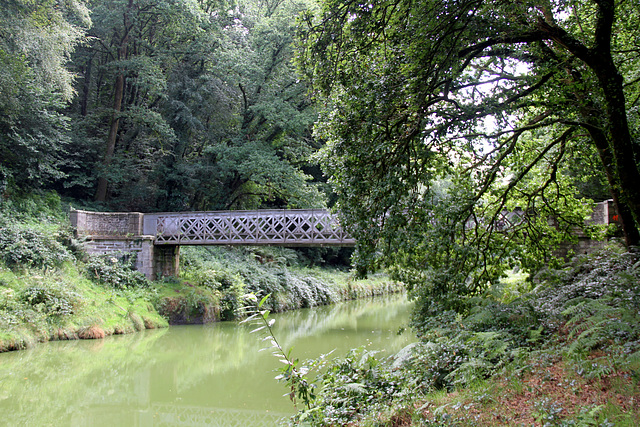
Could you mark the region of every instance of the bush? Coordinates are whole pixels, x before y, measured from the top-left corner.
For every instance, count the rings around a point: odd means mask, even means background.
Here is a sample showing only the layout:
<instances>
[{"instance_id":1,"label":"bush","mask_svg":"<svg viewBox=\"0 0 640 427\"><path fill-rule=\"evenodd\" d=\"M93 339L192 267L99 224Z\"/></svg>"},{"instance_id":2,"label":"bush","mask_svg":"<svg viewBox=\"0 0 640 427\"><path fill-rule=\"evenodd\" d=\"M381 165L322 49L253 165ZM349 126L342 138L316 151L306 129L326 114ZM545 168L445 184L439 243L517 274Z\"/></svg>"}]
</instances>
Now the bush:
<instances>
[{"instance_id":1,"label":"bush","mask_svg":"<svg viewBox=\"0 0 640 427\"><path fill-rule=\"evenodd\" d=\"M126 258L121 259L113 255L108 256L94 256L90 257L85 269L87 276L98 283L119 290L141 288L150 288L150 283L142 273L135 270L132 265L136 260L123 261Z\"/></svg>"},{"instance_id":2,"label":"bush","mask_svg":"<svg viewBox=\"0 0 640 427\"><path fill-rule=\"evenodd\" d=\"M39 284L28 287L21 294L20 299L29 305L38 312L54 316L68 316L74 314L83 303L83 298L77 293L60 284Z\"/></svg>"},{"instance_id":3,"label":"bush","mask_svg":"<svg viewBox=\"0 0 640 427\"><path fill-rule=\"evenodd\" d=\"M40 222L61 222L67 220L66 215L68 211L67 207L63 207L60 197L55 191L41 192L31 192L27 194L23 194L14 191L11 197L5 199L0 194L0 214L5 217L11 217L18 221L23 222L37 221Z\"/></svg>"},{"instance_id":4,"label":"bush","mask_svg":"<svg viewBox=\"0 0 640 427\"><path fill-rule=\"evenodd\" d=\"M319 375L316 382L321 384L322 389L310 410L304 411L297 415L298 421L303 420L317 426L326 426L347 425L367 413L374 413L386 407L401 390L398 374L389 370L387 365L375 358L375 352L369 352L362 348L352 350L343 358L335 359L325 371Z\"/></svg>"},{"instance_id":5,"label":"bush","mask_svg":"<svg viewBox=\"0 0 640 427\"><path fill-rule=\"evenodd\" d=\"M226 319L221 319L220 314L220 294L206 289L191 288L185 292L178 295L160 297L156 304L156 308L159 314L168 320L170 324L196 324L212 322L222 320L231 320L233 317Z\"/></svg>"},{"instance_id":6,"label":"bush","mask_svg":"<svg viewBox=\"0 0 640 427\"><path fill-rule=\"evenodd\" d=\"M66 247L60 241L59 230L53 227L45 228L9 220L0 221L0 258L8 268L52 268L59 267L66 261L73 259Z\"/></svg>"},{"instance_id":7,"label":"bush","mask_svg":"<svg viewBox=\"0 0 640 427\"><path fill-rule=\"evenodd\" d=\"M181 253L182 271L182 278L191 284L208 288L220 292L223 318L227 318L241 306L240 297L245 293L253 293L257 295L274 295L267 302L266 309L275 312L304 307L312 307L337 301L337 297L326 283L314 277L292 271L288 266L296 263L297 257L295 252L289 249L275 248L187 248Z\"/></svg>"}]
</instances>

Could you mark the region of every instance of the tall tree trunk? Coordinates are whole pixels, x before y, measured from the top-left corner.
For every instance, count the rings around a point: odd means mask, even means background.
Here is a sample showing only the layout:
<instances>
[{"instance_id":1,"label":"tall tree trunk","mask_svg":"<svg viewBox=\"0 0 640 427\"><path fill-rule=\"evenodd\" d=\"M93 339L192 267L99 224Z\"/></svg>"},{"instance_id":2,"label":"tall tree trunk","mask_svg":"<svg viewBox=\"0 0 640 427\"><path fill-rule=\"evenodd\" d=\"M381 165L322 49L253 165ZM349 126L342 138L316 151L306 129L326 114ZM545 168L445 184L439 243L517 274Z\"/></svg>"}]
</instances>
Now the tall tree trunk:
<instances>
[{"instance_id":1,"label":"tall tree trunk","mask_svg":"<svg viewBox=\"0 0 640 427\"><path fill-rule=\"evenodd\" d=\"M609 120L609 133L608 137L611 149L608 161L615 164L616 177L613 189L615 202L622 222L627 246L640 246L640 234L638 230L638 224L640 224L640 172L635 160L635 155L627 121L624 96L622 89L622 78L617 74L610 80L620 80L619 84L613 84L604 90L615 92L606 94Z\"/></svg>"},{"instance_id":2,"label":"tall tree trunk","mask_svg":"<svg viewBox=\"0 0 640 427\"><path fill-rule=\"evenodd\" d=\"M112 161L116 143L120 120L119 115L122 108L122 101L124 89L124 76L121 71L116 78L115 88L114 105L110 128L108 134L106 147L104 157L102 162L103 172L109 167ZM107 178L103 175L98 178L98 184L96 192L95 200L103 203L106 199L108 183Z\"/></svg>"},{"instance_id":3,"label":"tall tree trunk","mask_svg":"<svg viewBox=\"0 0 640 427\"><path fill-rule=\"evenodd\" d=\"M619 214L633 217L622 222L625 229L625 235L628 245L636 245L640 244L638 228L640 224L640 171L636 162L636 152L631 136L627 117L626 104L623 86L624 81L613 59L611 51L611 38L613 25L615 18L615 0L600 0L598 4L598 17L595 35L595 42L587 62L594 72L603 91L608 122L606 136L609 142L610 151L614 161L616 174L616 189L619 196L618 207Z\"/></svg>"},{"instance_id":4,"label":"tall tree trunk","mask_svg":"<svg viewBox=\"0 0 640 427\"><path fill-rule=\"evenodd\" d=\"M104 174L111 164L115 150L120 121L120 114L122 110L122 103L125 85L125 79L124 70L120 69L116 78L115 85L114 104L113 111L102 164L102 173L99 177L96 191L95 200L99 202L106 202L108 186L108 181ZM122 60L127 58L127 45L131 28L129 21L129 15L130 11L133 7L133 0L129 0L128 7L124 14L124 33L118 51L118 60Z\"/></svg>"},{"instance_id":5,"label":"tall tree trunk","mask_svg":"<svg viewBox=\"0 0 640 427\"><path fill-rule=\"evenodd\" d=\"M86 117L88 110L88 102L91 83L91 79L93 59L95 55L93 52L87 61L83 71L84 80L83 82L82 95L80 103L81 107L81 111L80 112L82 117Z\"/></svg>"},{"instance_id":6,"label":"tall tree trunk","mask_svg":"<svg viewBox=\"0 0 640 427\"><path fill-rule=\"evenodd\" d=\"M595 36L593 46L588 48L570 37L564 30L557 31L558 27L553 28L549 27L554 34L552 38L558 42L583 61L595 74L604 98L604 111L606 118L603 129L595 125L590 131L603 163L613 198L622 222L626 245L631 246L640 245L640 170L636 161L636 151L631 136L627 117L626 104L623 86L624 81L613 59L611 47L611 39L615 17L615 0L598 0Z\"/></svg>"},{"instance_id":7,"label":"tall tree trunk","mask_svg":"<svg viewBox=\"0 0 640 427\"><path fill-rule=\"evenodd\" d=\"M605 132L602 126L602 115L603 113L593 101L587 92L583 90L579 91L575 90L575 95L580 100L582 120L585 128L589 133L598 153L607 181L609 187L609 191L617 210L621 224L626 246L637 246L640 242L640 233L636 224L632 213L627 204L622 201L620 194L620 188L616 168L616 164L608 136ZM570 73L579 84L583 82L581 74L576 70L569 70Z\"/></svg>"},{"instance_id":8,"label":"tall tree trunk","mask_svg":"<svg viewBox=\"0 0 640 427\"><path fill-rule=\"evenodd\" d=\"M594 127L589 130L592 138L595 143L599 156L604 167L605 174L609 185L610 192L618 213L621 223L626 246L637 246L640 242L640 234L633 217L633 215L627 204L622 201L619 192L617 178L614 171L614 159L606 137L599 128Z\"/></svg>"}]
</instances>

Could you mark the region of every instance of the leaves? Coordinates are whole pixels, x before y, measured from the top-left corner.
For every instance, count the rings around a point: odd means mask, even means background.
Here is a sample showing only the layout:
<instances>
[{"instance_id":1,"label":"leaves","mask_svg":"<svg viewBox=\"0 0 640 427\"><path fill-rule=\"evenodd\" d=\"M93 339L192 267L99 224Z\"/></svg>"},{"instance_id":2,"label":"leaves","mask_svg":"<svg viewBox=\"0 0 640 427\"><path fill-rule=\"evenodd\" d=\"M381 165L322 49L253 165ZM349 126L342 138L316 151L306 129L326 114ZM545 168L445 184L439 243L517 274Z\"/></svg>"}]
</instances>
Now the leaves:
<instances>
[{"instance_id":1,"label":"leaves","mask_svg":"<svg viewBox=\"0 0 640 427\"><path fill-rule=\"evenodd\" d=\"M252 1L242 1L232 8L223 3L201 3L184 0L151 2L136 0L130 3L112 1L91 3L93 24L89 41L74 53L72 65L80 76L73 108L74 129L71 151L78 154L63 170L73 175L65 190L75 197L88 198L93 196L96 176L109 182L108 201L119 209L172 211L179 210L252 209L263 207L322 207L325 198L302 169L308 166L308 157L315 149L310 130L315 117L304 83L299 80L291 63L294 16L301 6L291 2L277 2L265 11ZM123 87L121 107L115 108L114 87Z\"/></svg>"},{"instance_id":2,"label":"leaves","mask_svg":"<svg viewBox=\"0 0 640 427\"><path fill-rule=\"evenodd\" d=\"M84 1L71 0L53 8L49 1L21 1L2 3L0 18L0 112L0 190L12 185L24 189L45 187L64 176L60 169L68 138L66 134L68 120L61 112L74 95L73 83L75 74L66 67L73 48L83 39L84 32L91 23Z\"/></svg>"},{"instance_id":3,"label":"leaves","mask_svg":"<svg viewBox=\"0 0 640 427\"><path fill-rule=\"evenodd\" d=\"M620 72L616 64L624 57L606 46L585 41L612 33L610 18L637 13L637 7L619 3L609 9L602 3L552 2L551 8L538 4L427 1L423 2L384 1L365 7L356 1L324 1L323 11L316 15L306 14L299 30L299 65L314 87L314 94L324 107L315 128L316 137L328 142L318 156L337 193L342 223L358 241L355 261L361 274L385 266L413 288L422 305L428 305L433 298L464 312L469 306L469 298L480 293L513 266L535 272L541 265L559 262L553 250L563 241L570 241L573 228L582 226L592 203L575 190L576 181L606 178L609 196L617 200L618 209L630 212L623 222L627 243L633 242L640 220L639 197L627 175L640 179L638 167L613 158L624 152L624 158L634 157L623 116L632 104L623 102L622 87L602 82ZM577 172L575 165L598 154L596 167L587 173ZM596 56L612 63L606 71L592 62ZM505 229L505 220L514 214L523 219ZM565 17L562 11L568 7L573 11Z\"/></svg>"}]
</instances>

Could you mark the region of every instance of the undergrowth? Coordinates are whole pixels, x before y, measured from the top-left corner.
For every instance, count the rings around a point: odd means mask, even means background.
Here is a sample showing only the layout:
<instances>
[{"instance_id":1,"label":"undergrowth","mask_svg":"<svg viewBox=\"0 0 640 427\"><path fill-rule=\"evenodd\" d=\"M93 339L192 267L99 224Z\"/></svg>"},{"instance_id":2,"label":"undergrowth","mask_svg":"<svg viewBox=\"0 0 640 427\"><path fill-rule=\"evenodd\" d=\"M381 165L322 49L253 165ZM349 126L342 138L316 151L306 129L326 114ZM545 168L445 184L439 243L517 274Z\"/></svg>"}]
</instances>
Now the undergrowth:
<instances>
[{"instance_id":1,"label":"undergrowth","mask_svg":"<svg viewBox=\"0 0 640 427\"><path fill-rule=\"evenodd\" d=\"M295 250L275 247L251 247L241 248L219 247L184 247L181 251L181 273L178 279L168 279L153 285L159 290L156 305L159 312L169 319L171 323L198 323L241 318L248 303L244 299L245 294L272 295L265 303L265 308L271 312L280 312L294 309L314 307L340 301L402 291L402 285L391 281L384 276L366 280L355 280L351 273L329 268L305 267L306 263Z\"/></svg>"},{"instance_id":2,"label":"undergrowth","mask_svg":"<svg viewBox=\"0 0 640 427\"><path fill-rule=\"evenodd\" d=\"M578 257L561 269L541 272L534 278L507 281L477 298L473 309L463 314L440 310L437 304L420 311L414 319L414 328L421 339L396 355L380 360L364 349L356 349L345 357L332 361L306 386L314 388L314 401L289 421L293 425L331 426L354 425L368 426L453 425L631 426L640 425L640 266L640 254L622 251L613 246L593 255ZM306 366L318 365L318 361L309 361Z\"/></svg>"}]
</instances>

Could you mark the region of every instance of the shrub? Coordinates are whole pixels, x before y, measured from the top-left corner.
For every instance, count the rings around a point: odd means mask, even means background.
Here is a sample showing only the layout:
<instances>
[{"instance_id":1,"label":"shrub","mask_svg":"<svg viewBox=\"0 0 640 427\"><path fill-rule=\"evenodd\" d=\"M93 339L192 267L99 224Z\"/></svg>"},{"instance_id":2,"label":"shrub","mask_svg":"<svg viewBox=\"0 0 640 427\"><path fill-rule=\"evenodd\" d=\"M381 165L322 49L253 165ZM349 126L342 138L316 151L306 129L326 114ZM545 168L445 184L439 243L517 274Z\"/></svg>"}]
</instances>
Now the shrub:
<instances>
[{"instance_id":1,"label":"shrub","mask_svg":"<svg viewBox=\"0 0 640 427\"><path fill-rule=\"evenodd\" d=\"M172 296L165 296L160 298L156 304L156 308L159 314L168 320L170 324L183 324L206 323L220 320L219 293L213 292L209 290L193 288L183 294Z\"/></svg>"},{"instance_id":2,"label":"shrub","mask_svg":"<svg viewBox=\"0 0 640 427\"><path fill-rule=\"evenodd\" d=\"M54 191L46 192L31 192L27 194L22 194L14 192L11 197L7 198L0 197L0 214L5 217L11 217L22 222L34 221L45 222L57 222L66 220L66 213L68 210L64 208L59 195Z\"/></svg>"},{"instance_id":3,"label":"shrub","mask_svg":"<svg viewBox=\"0 0 640 427\"><path fill-rule=\"evenodd\" d=\"M335 359L318 377L316 382L321 384L321 392L313 403L312 409L297 414L298 420L310 421L312 425L323 426L347 425L367 413L374 413L381 410L391 402L401 389L398 375L388 369L388 365L382 363L374 357L376 352L369 352L362 348L352 350L343 358Z\"/></svg>"},{"instance_id":4,"label":"shrub","mask_svg":"<svg viewBox=\"0 0 640 427\"><path fill-rule=\"evenodd\" d=\"M53 227L45 228L9 220L0 221L0 258L9 268L53 268L61 266L65 262L73 258L67 249L59 240L59 230Z\"/></svg>"},{"instance_id":5,"label":"shrub","mask_svg":"<svg viewBox=\"0 0 640 427\"><path fill-rule=\"evenodd\" d=\"M136 288L146 288L150 287L150 283L142 273L134 270L133 265L134 259L127 262L123 261L116 256L112 255L108 256L91 256L85 267L86 274L92 280L109 287L120 290Z\"/></svg>"},{"instance_id":6,"label":"shrub","mask_svg":"<svg viewBox=\"0 0 640 427\"><path fill-rule=\"evenodd\" d=\"M78 309L84 302L83 298L77 293L60 284L47 283L49 284L39 284L33 285L25 289L21 294L19 299L33 308L37 312L52 316L68 316L76 313Z\"/></svg>"},{"instance_id":7,"label":"shrub","mask_svg":"<svg viewBox=\"0 0 640 427\"><path fill-rule=\"evenodd\" d=\"M295 264L297 257L296 253L290 249L276 248L186 248L180 256L183 263L182 278L195 286L201 286L221 293L222 315L223 319L232 318L233 312L242 306L239 298L245 293L253 293L259 295L274 295L266 303L266 309L275 312L296 308L317 306L337 301L337 297L325 282L314 277L290 270L286 265Z\"/></svg>"}]
</instances>

